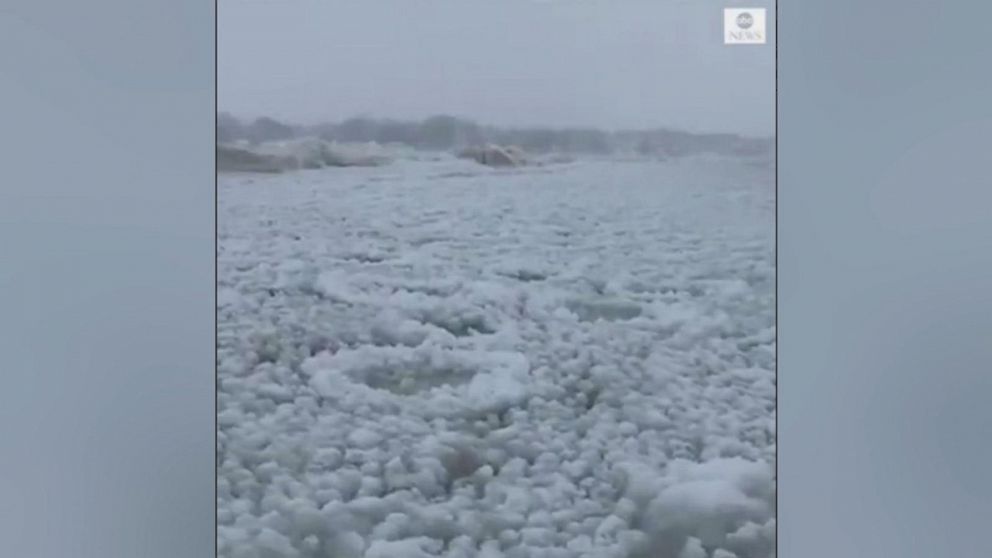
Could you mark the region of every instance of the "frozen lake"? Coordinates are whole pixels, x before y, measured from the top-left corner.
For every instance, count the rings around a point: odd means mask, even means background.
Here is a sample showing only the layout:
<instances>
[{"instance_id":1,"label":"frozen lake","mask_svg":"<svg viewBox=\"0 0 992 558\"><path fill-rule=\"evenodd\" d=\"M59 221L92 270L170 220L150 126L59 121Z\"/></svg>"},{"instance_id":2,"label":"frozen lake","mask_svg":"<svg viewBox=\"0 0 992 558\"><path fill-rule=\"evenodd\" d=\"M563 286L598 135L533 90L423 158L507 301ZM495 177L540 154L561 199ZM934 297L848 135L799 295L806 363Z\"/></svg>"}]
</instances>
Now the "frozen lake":
<instances>
[{"instance_id":1,"label":"frozen lake","mask_svg":"<svg viewBox=\"0 0 992 558\"><path fill-rule=\"evenodd\" d=\"M729 159L699 158L666 162L596 161L498 171L460 160L400 161L386 167L327 169L272 175L219 175L218 338L218 513L220 554L241 557L515 557L766 558L773 556L775 431L774 178L772 170Z\"/></svg>"}]
</instances>

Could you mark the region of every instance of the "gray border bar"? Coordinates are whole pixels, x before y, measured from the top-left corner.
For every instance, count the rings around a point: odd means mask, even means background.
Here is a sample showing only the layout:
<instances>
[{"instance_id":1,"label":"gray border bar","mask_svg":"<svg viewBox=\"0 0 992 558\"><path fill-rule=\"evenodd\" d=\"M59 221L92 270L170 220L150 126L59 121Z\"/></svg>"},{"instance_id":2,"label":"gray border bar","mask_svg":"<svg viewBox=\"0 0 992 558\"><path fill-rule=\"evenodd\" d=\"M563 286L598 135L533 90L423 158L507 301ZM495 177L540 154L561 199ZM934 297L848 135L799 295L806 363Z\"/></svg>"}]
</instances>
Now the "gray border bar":
<instances>
[{"instance_id":1,"label":"gray border bar","mask_svg":"<svg viewBox=\"0 0 992 558\"><path fill-rule=\"evenodd\" d=\"M1 467L4 491L0 512L1 555L24 557L210 557L214 549L214 4L195 0L160 2L100 0L84 2L5 2L0 9L0 387Z\"/></svg>"},{"instance_id":2,"label":"gray border bar","mask_svg":"<svg viewBox=\"0 0 992 558\"><path fill-rule=\"evenodd\" d=\"M987 556L992 480L989 435L992 430L992 296L992 192L989 167L992 126L989 32L992 4L985 2L934 3L881 0L799 0L779 3L779 126L778 251L779 303L779 556L811 558L849 556Z\"/></svg>"}]
</instances>

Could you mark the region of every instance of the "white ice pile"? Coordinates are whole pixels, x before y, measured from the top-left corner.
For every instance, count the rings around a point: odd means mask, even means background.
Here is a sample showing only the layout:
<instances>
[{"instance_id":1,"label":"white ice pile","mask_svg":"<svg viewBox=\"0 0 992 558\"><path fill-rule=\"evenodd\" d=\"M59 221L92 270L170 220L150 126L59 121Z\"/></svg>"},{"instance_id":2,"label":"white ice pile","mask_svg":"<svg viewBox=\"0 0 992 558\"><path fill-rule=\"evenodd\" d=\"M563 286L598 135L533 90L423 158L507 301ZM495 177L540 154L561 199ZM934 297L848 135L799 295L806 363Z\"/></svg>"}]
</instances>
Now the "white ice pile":
<instances>
[{"instance_id":1,"label":"white ice pile","mask_svg":"<svg viewBox=\"0 0 992 558\"><path fill-rule=\"evenodd\" d=\"M523 150L515 146L501 146L493 144L487 144L487 145L472 147L462 150L457 154L459 158L475 160L479 164L495 167L517 167L527 164L527 158Z\"/></svg>"},{"instance_id":2,"label":"white ice pile","mask_svg":"<svg viewBox=\"0 0 992 558\"><path fill-rule=\"evenodd\" d=\"M768 172L731 162L637 163L580 162L549 172L469 172L462 161L402 161L388 167L329 170L288 175L221 177L219 235L218 554L233 558L525 558L772 558L775 538L774 185Z\"/></svg>"},{"instance_id":3,"label":"white ice pile","mask_svg":"<svg viewBox=\"0 0 992 558\"><path fill-rule=\"evenodd\" d=\"M277 172L304 169L317 169L327 167L357 167L380 166L389 162L393 156L389 149L372 142L359 144L330 142L311 137L265 142L257 145L235 145L218 147L218 169L222 171L248 171Z\"/></svg>"}]
</instances>

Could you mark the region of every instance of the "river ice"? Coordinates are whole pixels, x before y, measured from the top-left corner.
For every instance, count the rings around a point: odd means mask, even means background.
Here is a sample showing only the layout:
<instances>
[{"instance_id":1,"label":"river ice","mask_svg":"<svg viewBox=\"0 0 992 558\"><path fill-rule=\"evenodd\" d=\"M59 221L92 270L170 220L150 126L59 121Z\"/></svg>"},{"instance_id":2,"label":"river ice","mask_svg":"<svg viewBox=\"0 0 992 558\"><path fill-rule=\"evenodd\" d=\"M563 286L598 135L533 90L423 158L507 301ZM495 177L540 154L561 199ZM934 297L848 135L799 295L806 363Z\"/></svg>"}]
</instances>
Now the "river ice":
<instances>
[{"instance_id":1,"label":"river ice","mask_svg":"<svg viewBox=\"0 0 992 558\"><path fill-rule=\"evenodd\" d=\"M767 558L775 555L775 452L774 179L770 169L731 159L696 158L667 161L582 160L569 164L495 171L467 161L436 157L373 168L337 168L272 175L219 175L218 304L218 540L220 556L369 558L468 557Z\"/></svg>"}]
</instances>

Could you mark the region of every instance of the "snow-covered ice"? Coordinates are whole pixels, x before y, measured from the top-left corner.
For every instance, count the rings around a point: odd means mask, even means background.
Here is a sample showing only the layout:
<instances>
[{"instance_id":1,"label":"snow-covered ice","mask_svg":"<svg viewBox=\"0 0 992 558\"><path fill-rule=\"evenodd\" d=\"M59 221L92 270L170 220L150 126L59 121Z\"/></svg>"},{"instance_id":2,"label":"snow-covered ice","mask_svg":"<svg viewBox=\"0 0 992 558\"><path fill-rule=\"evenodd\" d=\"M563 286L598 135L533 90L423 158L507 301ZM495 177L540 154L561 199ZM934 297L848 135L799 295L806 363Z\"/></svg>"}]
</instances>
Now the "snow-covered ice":
<instances>
[{"instance_id":1,"label":"snow-covered ice","mask_svg":"<svg viewBox=\"0 0 992 558\"><path fill-rule=\"evenodd\" d=\"M774 181L770 171L730 159L702 158L655 162L580 160L563 165L499 170L452 158L424 159L375 168L333 168L274 175L223 174L219 176L218 534L220 555L233 558L318 557L348 558L495 557L768 558L775 555Z\"/></svg>"}]
</instances>

